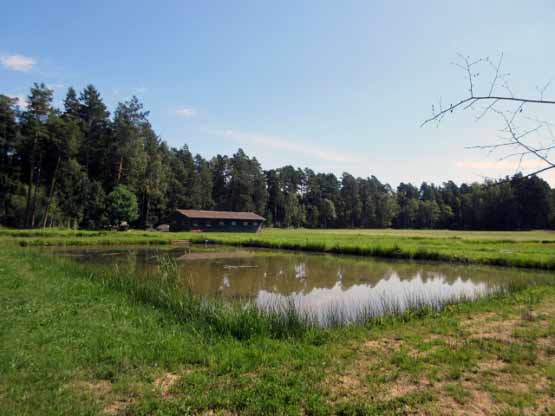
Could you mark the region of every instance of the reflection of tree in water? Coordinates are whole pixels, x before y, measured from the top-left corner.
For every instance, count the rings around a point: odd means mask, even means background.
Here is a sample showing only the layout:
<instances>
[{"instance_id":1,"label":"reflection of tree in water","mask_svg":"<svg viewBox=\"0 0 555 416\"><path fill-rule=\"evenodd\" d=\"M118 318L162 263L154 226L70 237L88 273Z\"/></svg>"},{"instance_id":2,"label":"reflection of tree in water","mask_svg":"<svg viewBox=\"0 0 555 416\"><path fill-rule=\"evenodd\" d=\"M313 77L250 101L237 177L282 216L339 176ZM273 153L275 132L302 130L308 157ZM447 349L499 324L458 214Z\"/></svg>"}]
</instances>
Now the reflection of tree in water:
<instances>
[{"instance_id":1,"label":"reflection of tree in water","mask_svg":"<svg viewBox=\"0 0 555 416\"><path fill-rule=\"evenodd\" d=\"M450 283L461 277L467 280L470 276L460 276L462 270L452 266L442 267L437 264L425 265L418 263L387 262L347 257L324 255L310 255L291 253L282 253L270 255L259 254L254 257L246 258L191 262L180 266L191 272L196 291L205 294L219 293L234 297L252 297L262 290L281 294L306 293L319 288L334 288L340 281L342 289L357 285L375 286L381 280L396 276L407 281L418 275L424 280L433 279L440 276ZM222 284L225 270L226 284Z\"/></svg>"}]
</instances>

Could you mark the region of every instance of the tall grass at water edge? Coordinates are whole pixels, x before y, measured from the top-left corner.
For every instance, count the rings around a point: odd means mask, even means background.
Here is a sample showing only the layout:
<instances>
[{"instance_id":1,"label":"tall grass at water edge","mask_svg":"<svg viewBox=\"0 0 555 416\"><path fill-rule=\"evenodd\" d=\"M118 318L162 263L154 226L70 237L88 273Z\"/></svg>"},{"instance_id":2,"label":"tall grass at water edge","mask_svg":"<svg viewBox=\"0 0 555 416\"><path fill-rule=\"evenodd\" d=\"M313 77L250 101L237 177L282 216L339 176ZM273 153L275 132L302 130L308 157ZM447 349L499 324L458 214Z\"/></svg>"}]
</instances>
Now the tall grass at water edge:
<instances>
[{"instance_id":1,"label":"tall grass at water edge","mask_svg":"<svg viewBox=\"0 0 555 416\"><path fill-rule=\"evenodd\" d=\"M448 306L463 302L469 302L476 299L472 296L462 296L447 298L406 296L402 301L384 297L375 303L361 306L353 313L349 308L332 307L318 314L313 311L302 310L293 299L261 307L249 300L237 301L227 301L223 299L205 298L193 293L188 282L187 276L180 273L175 259L164 255L159 256L157 270L136 273L121 265L113 268L81 265L69 259L57 258L29 249L16 249L32 258L32 262L57 262L64 273L76 278L83 277L94 281L112 290L116 290L128 296L131 300L152 306L168 314L174 319L190 327L193 331L210 336L228 336L241 340L259 337L284 338L298 338L311 334L320 334L328 328L354 324L372 326L391 319L405 321L438 313ZM554 285L555 281L551 276L538 276L537 279L509 282L482 294L484 298L503 296L519 291L533 285Z\"/></svg>"}]
</instances>

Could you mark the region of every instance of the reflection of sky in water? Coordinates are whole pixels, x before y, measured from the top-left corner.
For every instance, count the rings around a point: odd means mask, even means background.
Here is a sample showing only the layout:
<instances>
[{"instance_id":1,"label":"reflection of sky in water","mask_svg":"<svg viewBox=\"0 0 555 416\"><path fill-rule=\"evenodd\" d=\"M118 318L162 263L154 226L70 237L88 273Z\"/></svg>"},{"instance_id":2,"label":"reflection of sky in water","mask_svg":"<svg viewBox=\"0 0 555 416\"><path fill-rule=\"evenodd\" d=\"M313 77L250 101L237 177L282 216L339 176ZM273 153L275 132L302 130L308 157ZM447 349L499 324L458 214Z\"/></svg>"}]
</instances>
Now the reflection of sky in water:
<instances>
[{"instance_id":1,"label":"reflection of sky in water","mask_svg":"<svg viewBox=\"0 0 555 416\"><path fill-rule=\"evenodd\" d=\"M222 289L228 288L230 287L230 283L229 276L225 275L223 276L221 287L220 285L219 290L224 290Z\"/></svg>"},{"instance_id":2,"label":"reflection of sky in water","mask_svg":"<svg viewBox=\"0 0 555 416\"><path fill-rule=\"evenodd\" d=\"M269 308L292 304L302 313L325 323L330 315L341 320L355 320L362 317L402 311L408 307L425 305L438 306L448 301L463 297L471 299L501 287L516 279L526 279L539 273L514 269L434 263L379 260L357 257L280 252L269 250L252 250L216 247L207 249L195 247L192 254L197 256L187 260L185 250L177 248L163 250L152 246L144 247L132 247L113 248L99 247L50 249L57 253L76 257L76 261L121 268L134 273L159 273L159 256L169 256L177 260L178 270L195 294L205 297L215 296L223 298L254 301L260 308Z\"/></svg>"},{"instance_id":3,"label":"reflection of sky in water","mask_svg":"<svg viewBox=\"0 0 555 416\"><path fill-rule=\"evenodd\" d=\"M299 279L300 280L304 279L307 275L306 268L306 264L304 263L299 263L294 266L295 274L295 278Z\"/></svg>"},{"instance_id":4,"label":"reflection of sky in water","mask_svg":"<svg viewBox=\"0 0 555 416\"><path fill-rule=\"evenodd\" d=\"M422 305L438 306L447 301L461 298L472 299L487 293L491 288L484 282L475 283L471 280L464 280L459 277L454 281L447 282L444 275L438 274L432 276L428 274L424 280L419 272L412 279L402 280L395 272L377 282L374 286L367 284L356 284L343 288L339 274L337 283L332 288L314 288L306 293L300 292L295 292L285 295L260 289L254 302L262 309L271 309L293 304L299 312L315 318L320 322L327 322L331 313L339 317L343 320L353 321L362 315L380 315L393 311L405 311L409 306Z\"/></svg>"}]
</instances>

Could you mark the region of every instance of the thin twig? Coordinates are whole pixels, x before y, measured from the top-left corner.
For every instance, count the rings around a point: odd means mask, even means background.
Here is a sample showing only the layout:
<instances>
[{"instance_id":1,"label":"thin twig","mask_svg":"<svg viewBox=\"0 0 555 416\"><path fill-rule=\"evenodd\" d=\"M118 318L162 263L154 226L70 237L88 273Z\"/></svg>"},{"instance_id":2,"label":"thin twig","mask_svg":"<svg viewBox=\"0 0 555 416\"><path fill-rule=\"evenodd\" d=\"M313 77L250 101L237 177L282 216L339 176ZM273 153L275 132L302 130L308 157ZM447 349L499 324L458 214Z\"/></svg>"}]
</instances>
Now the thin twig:
<instances>
[{"instance_id":1,"label":"thin twig","mask_svg":"<svg viewBox=\"0 0 555 416\"><path fill-rule=\"evenodd\" d=\"M533 99L518 97L496 96L491 96L471 96L462 100L446 109L444 109L436 114L432 117L427 119L421 123L421 127L435 120L449 112L452 112L461 106L468 103L472 101L476 102L480 101L489 100L517 102L524 104L544 104L555 105L555 100L547 100Z\"/></svg>"}]
</instances>

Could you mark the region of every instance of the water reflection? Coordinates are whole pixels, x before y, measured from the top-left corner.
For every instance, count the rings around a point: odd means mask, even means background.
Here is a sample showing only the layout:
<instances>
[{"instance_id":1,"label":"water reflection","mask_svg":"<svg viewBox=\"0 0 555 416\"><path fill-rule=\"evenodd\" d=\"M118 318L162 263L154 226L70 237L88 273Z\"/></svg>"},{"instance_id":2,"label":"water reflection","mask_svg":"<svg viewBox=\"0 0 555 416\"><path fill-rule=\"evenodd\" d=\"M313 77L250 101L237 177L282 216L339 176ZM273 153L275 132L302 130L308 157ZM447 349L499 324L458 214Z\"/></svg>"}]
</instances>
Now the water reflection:
<instances>
[{"instance_id":1,"label":"water reflection","mask_svg":"<svg viewBox=\"0 0 555 416\"><path fill-rule=\"evenodd\" d=\"M256 303L261 309L283 309L292 304L302 314L320 322L325 323L335 319L342 321L353 321L371 316L377 316L395 312L401 312L411 307L426 305L439 307L447 302L459 299L472 299L486 294L494 288L484 282L475 282L458 278L451 283L441 274L424 280L419 272L413 278L404 280L395 272L380 280L375 285L367 284L355 284L345 287L339 278L332 288L314 288L307 292L296 292L285 295L279 293L262 290L257 294Z\"/></svg>"},{"instance_id":2,"label":"water reflection","mask_svg":"<svg viewBox=\"0 0 555 416\"><path fill-rule=\"evenodd\" d=\"M293 304L297 310L320 321L329 321L331 315L342 320L355 320L362 315L374 315L401 311L411 306L425 304L433 306L463 297L470 299L483 295L512 280L531 278L541 272L479 266L468 266L439 263L422 263L402 261L386 261L357 257L300 253L255 249L238 249L221 247L193 248L193 253L186 253L183 249L177 248L135 247L117 248L56 248L56 253L71 256L80 262L109 265L122 265L138 273L156 267L160 255L170 256L176 259L180 275L186 278L193 291L201 296L250 299L262 309L281 308Z\"/></svg>"}]
</instances>

